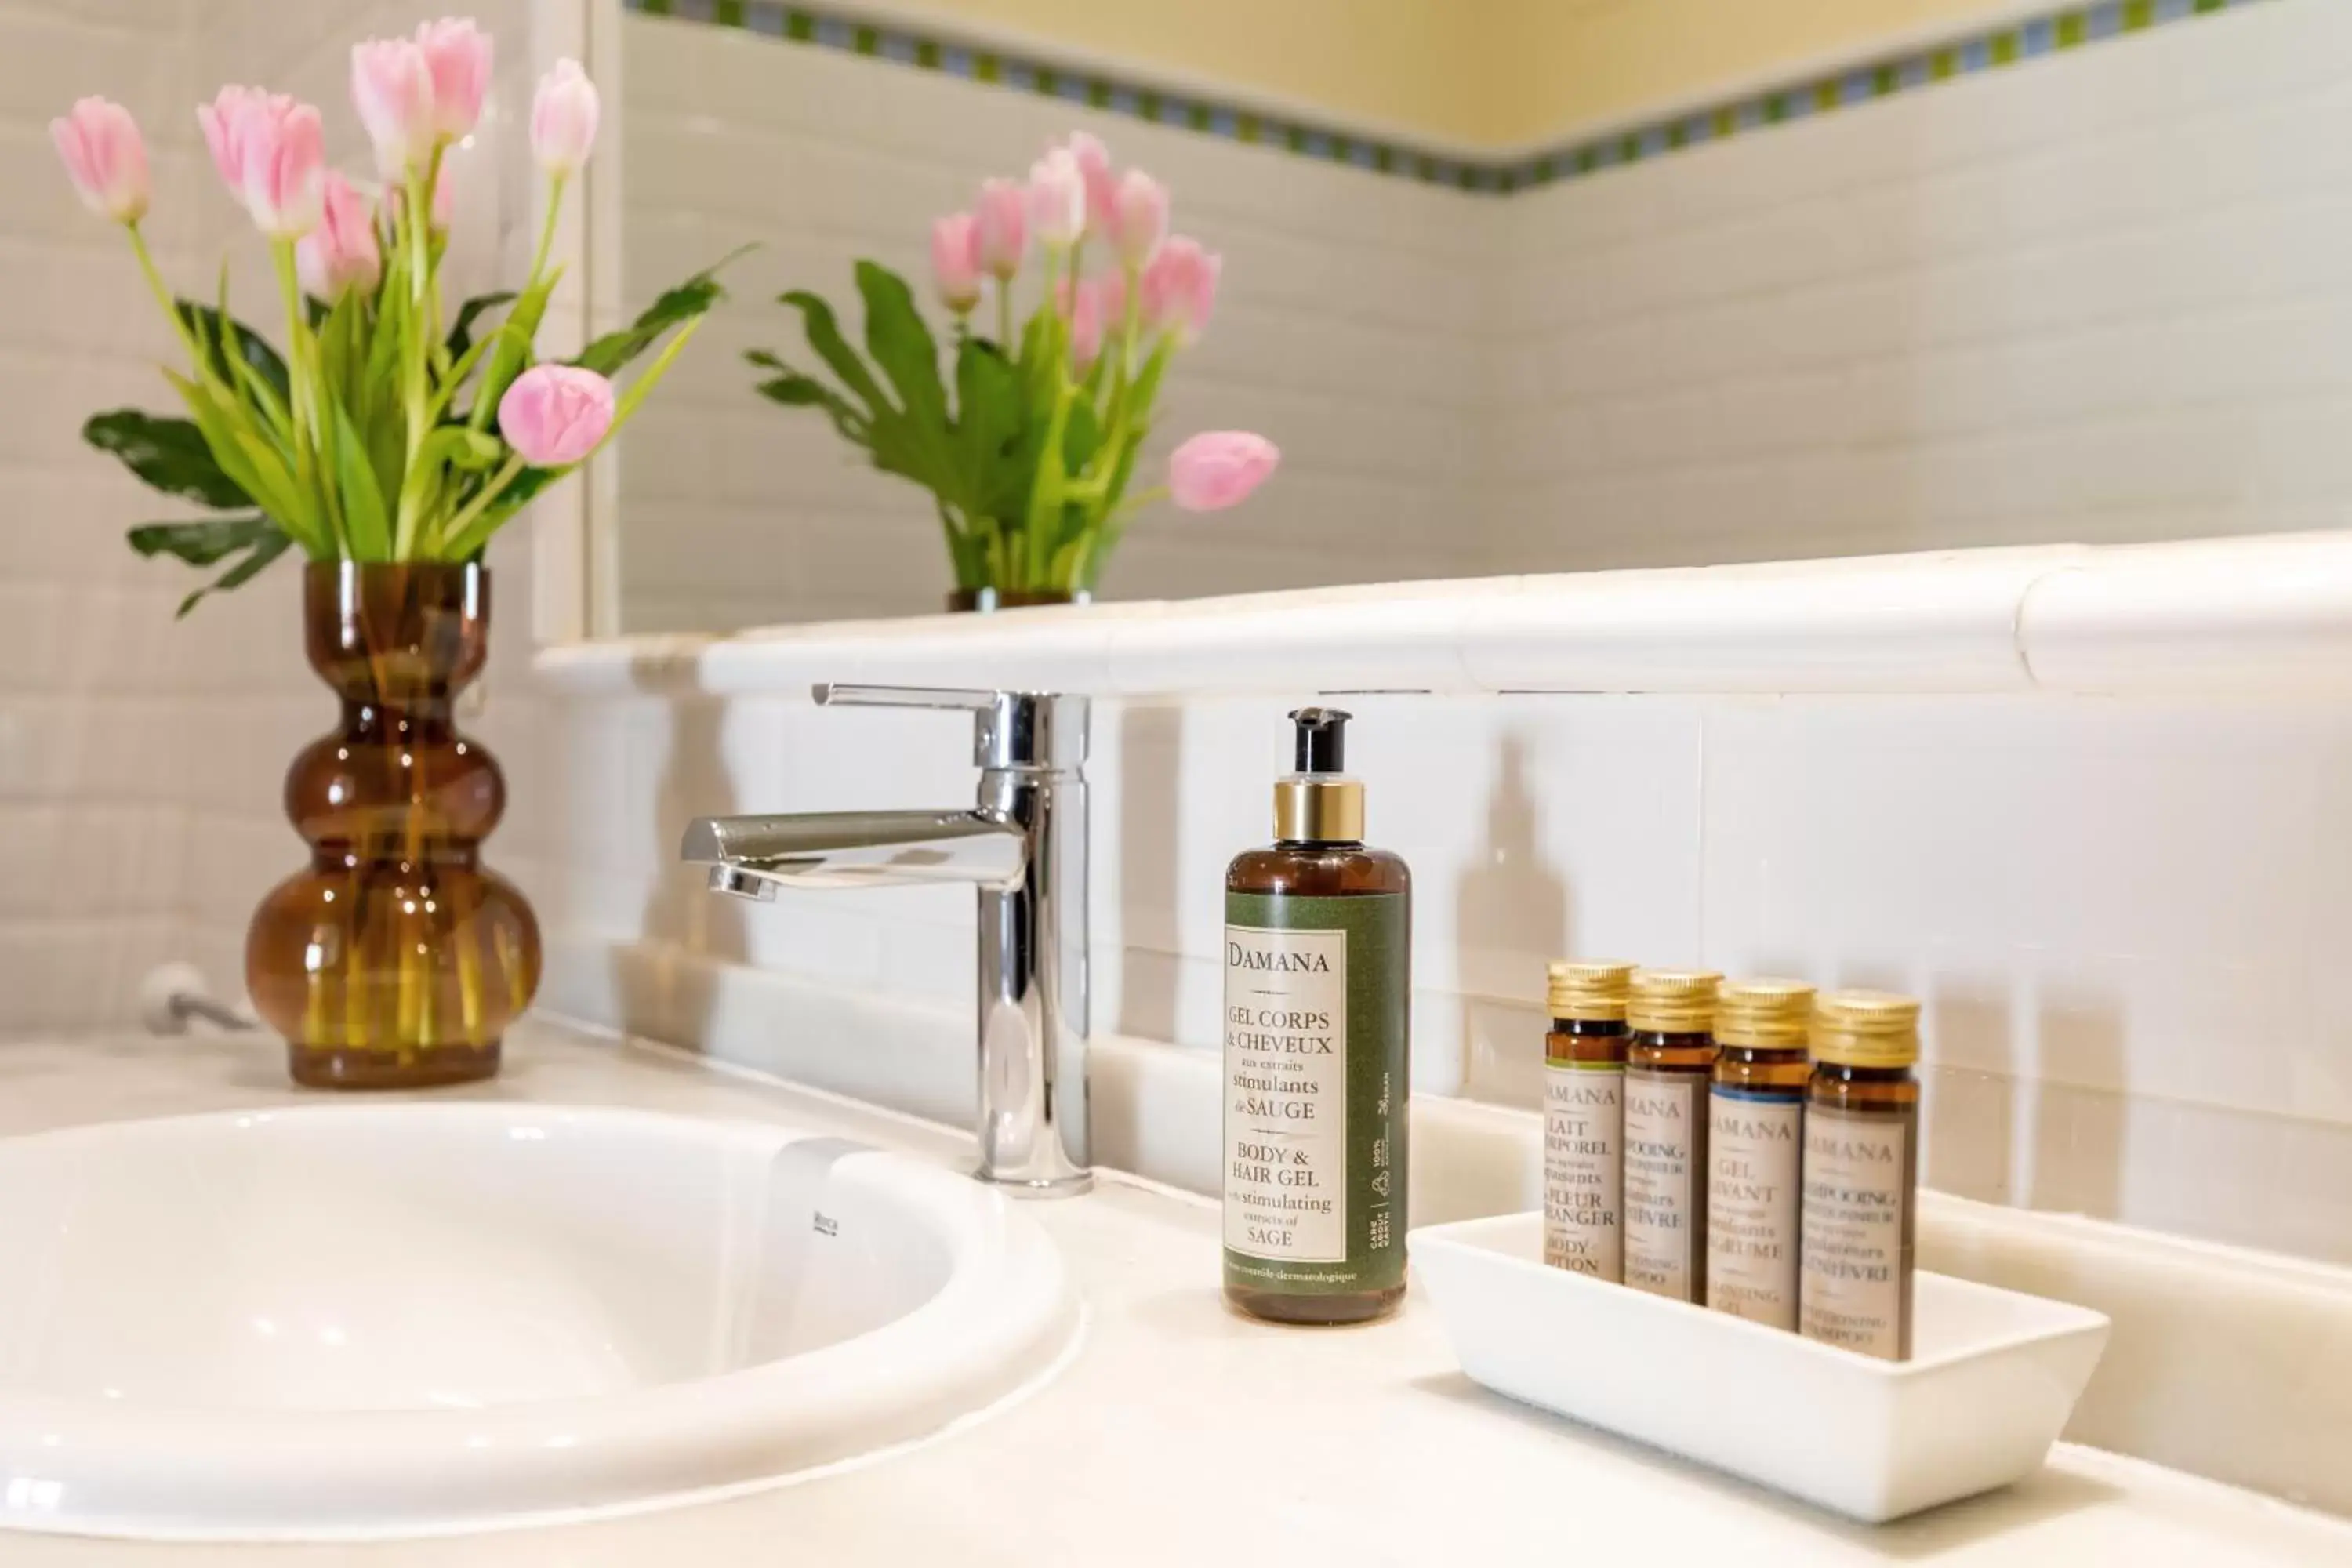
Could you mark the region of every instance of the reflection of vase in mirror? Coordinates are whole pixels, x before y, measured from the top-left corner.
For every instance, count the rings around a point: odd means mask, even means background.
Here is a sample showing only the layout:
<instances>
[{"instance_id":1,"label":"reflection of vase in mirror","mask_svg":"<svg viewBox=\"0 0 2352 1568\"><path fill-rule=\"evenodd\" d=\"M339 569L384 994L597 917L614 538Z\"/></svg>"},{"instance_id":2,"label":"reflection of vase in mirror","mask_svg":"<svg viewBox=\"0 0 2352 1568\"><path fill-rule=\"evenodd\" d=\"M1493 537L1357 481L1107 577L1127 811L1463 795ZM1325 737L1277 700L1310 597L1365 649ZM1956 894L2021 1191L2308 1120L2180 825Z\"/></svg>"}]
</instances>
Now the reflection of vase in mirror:
<instances>
[{"instance_id":1,"label":"reflection of vase in mirror","mask_svg":"<svg viewBox=\"0 0 2352 1568\"><path fill-rule=\"evenodd\" d=\"M957 613L974 612L986 613L1004 609L1045 607L1090 603L1092 595L1088 591L1037 590L1005 590L990 587L961 588L951 591L947 601L950 611Z\"/></svg>"},{"instance_id":2,"label":"reflection of vase in mirror","mask_svg":"<svg viewBox=\"0 0 2352 1568\"><path fill-rule=\"evenodd\" d=\"M503 814L506 784L488 752L456 731L454 697L481 671L487 654L489 576L478 563L320 562L309 566L305 584L306 646L310 664L342 700L341 725L297 754L284 786L288 814L312 850L311 867L279 884L257 909L247 939L247 985L257 1012L288 1040L294 1079L318 1087L408 1088L485 1079L498 1070L502 1033L532 998L541 959L536 919L519 889L478 863L478 845Z\"/></svg>"}]
</instances>

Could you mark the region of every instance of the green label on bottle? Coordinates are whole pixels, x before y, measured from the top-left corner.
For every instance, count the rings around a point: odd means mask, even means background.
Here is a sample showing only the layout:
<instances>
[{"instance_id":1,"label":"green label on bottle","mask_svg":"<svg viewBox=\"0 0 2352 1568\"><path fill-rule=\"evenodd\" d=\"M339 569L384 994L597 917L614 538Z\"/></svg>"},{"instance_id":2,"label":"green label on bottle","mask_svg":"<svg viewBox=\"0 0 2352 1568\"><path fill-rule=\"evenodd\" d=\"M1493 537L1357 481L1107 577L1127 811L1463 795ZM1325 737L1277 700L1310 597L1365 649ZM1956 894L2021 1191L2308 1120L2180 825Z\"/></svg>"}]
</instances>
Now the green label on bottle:
<instances>
[{"instance_id":1,"label":"green label on bottle","mask_svg":"<svg viewBox=\"0 0 2352 1568\"><path fill-rule=\"evenodd\" d=\"M1409 1090L1409 921L1406 898L1398 894L1318 898L1228 892L1223 1030L1223 1237L1228 1282L1300 1295L1349 1294L1395 1288L1405 1272L1407 1100Z\"/></svg>"}]
</instances>

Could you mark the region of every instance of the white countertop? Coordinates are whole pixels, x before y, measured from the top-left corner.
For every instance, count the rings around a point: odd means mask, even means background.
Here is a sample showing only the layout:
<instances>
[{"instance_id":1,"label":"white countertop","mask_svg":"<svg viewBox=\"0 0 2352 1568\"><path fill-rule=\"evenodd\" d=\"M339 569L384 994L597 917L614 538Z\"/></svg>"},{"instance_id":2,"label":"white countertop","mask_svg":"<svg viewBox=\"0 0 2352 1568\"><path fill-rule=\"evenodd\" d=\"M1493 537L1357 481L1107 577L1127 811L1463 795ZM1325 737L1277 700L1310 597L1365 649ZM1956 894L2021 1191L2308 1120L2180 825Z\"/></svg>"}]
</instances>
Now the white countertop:
<instances>
[{"instance_id":1,"label":"white countertop","mask_svg":"<svg viewBox=\"0 0 2352 1568\"><path fill-rule=\"evenodd\" d=\"M1376 1564L1618 1563L1824 1566L1930 1560L1943 1566L2193 1568L2352 1563L2352 1524L2094 1450L2061 1446L2034 1481L1884 1528L1861 1527L1492 1396L1462 1377L1418 1294L1389 1322L1359 1330L1280 1331L1237 1319L1221 1305L1216 1212L1208 1202L1110 1176L1087 1198L1037 1205L1033 1212L1064 1248L1093 1316L1075 1362L1043 1390L967 1429L863 1466L741 1499L593 1525L439 1541L310 1547L160 1546L0 1534L0 1564L386 1564L446 1568L931 1563L1026 1568L1204 1563L1239 1552L1258 1563ZM0 1045L0 1131L293 1101L274 1041L205 1039ZM719 1071L667 1053L612 1046L537 1026L510 1040L508 1073L477 1096L786 1121L957 1163L967 1141L944 1130Z\"/></svg>"}]
</instances>

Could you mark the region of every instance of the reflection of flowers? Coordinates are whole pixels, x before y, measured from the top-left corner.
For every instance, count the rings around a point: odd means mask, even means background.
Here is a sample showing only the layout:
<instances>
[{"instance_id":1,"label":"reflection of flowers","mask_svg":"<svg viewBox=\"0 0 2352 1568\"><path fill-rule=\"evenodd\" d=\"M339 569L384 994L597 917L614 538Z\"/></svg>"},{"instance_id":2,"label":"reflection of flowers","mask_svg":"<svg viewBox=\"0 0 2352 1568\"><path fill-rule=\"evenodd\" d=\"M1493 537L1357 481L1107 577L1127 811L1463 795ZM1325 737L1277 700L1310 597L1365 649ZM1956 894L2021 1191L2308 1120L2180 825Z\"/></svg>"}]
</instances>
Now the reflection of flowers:
<instances>
[{"instance_id":1,"label":"reflection of flowers","mask_svg":"<svg viewBox=\"0 0 2352 1568\"><path fill-rule=\"evenodd\" d=\"M1199 341L1213 312L1222 261L1193 238L1170 233L1170 190L1142 171L1117 171L1099 140L1081 132L1047 150L1025 182L985 181L971 209L938 219L931 231L933 283L954 324L945 346L920 316L904 279L871 260L857 264L867 354L859 354L826 301L801 289L782 298L800 312L810 349L833 376L807 374L765 349L746 356L768 374L757 390L787 407L817 409L879 469L917 482L933 494L959 588L1070 595L1089 590L1135 512L1159 498L1193 513L1221 510L1244 500L1275 470L1280 456L1272 441L1247 432L1211 432L1174 449L1163 486L1132 487L1164 375L1174 359ZM1029 289L1015 289L1026 257L1036 258Z\"/></svg>"}]
</instances>

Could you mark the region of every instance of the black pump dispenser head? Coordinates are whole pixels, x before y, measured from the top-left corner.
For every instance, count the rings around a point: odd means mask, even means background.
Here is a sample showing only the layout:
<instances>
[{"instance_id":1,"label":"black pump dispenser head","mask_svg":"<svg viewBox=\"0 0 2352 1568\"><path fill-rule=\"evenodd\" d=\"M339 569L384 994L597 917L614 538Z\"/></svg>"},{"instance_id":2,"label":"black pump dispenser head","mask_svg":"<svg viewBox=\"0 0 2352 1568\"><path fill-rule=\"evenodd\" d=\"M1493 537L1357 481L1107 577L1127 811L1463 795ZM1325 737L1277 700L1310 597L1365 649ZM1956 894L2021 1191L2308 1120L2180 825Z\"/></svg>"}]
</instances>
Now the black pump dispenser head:
<instances>
[{"instance_id":1,"label":"black pump dispenser head","mask_svg":"<svg viewBox=\"0 0 2352 1568\"><path fill-rule=\"evenodd\" d=\"M1345 726L1352 716L1343 710L1306 707L1289 714L1295 727L1295 773L1275 784L1275 820L1278 843L1358 843L1363 838L1364 795L1362 784L1343 775Z\"/></svg>"},{"instance_id":2,"label":"black pump dispenser head","mask_svg":"<svg viewBox=\"0 0 2352 1568\"><path fill-rule=\"evenodd\" d=\"M1345 725L1353 716L1343 710L1309 707L1292 711L1288 716L1295 722L1295 769L1300 774L1337 774L1344 773Z\"/></svg>"}]
</instances>

